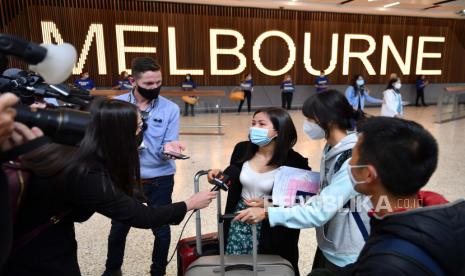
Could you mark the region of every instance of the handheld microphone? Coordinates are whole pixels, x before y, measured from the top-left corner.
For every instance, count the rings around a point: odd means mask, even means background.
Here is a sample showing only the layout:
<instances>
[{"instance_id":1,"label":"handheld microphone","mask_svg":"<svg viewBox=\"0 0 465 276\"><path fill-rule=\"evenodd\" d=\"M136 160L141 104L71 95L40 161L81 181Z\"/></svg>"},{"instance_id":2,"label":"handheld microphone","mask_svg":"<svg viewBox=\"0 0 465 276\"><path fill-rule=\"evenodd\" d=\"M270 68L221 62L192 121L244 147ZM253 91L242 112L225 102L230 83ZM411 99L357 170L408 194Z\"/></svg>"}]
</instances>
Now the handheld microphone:
<instances>
[{"instance_id":1,"label":"handheld microphone","mask_svg":"<svg viewBox=\"0 0 465 276\"><path fill-rule=\"evenodd\" d=\"M221 190L228 191L234 180L234 181L239 179L240 171L238 167L234 165L230 165L230 166L226 168L223 172L216 176L213 180L215 187L213 187L212 191L217 191L221 189Z\"/></svg>"},{"instance_id":2,"label":"handheld microphone","mask_svg":"<svg viewBox=\"0 0 465 276\"><path fill-rule=\"evenodd\" d=\"M4 34L0 34L0 52L9 55L13 55L30 64L29 69L39 73L47 83L54 84L60 83L66 80L72 72L77 56L75 48L70 44L65 43L60 45L46 44L39 45L15 36Z\"/></svg>"}]
</instances>

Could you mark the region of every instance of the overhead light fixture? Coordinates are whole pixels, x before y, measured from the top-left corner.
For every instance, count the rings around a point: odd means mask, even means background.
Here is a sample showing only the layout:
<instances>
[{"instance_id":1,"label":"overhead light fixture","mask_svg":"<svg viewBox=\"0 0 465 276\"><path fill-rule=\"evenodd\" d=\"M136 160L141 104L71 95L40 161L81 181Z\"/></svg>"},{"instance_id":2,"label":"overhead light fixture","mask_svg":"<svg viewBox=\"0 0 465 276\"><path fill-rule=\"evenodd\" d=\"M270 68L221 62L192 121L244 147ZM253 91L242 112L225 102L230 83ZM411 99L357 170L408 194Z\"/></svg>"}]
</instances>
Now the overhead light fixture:
<instances>
[{"instance_id":1,"label":"overhead light fixture","mask_svg":"<svg viewBox=\"0 0 465 276\"><path fill-rule=\"evenodd\" d=\"M395 2L393 3L389 3L391 4L384 5L384 8L387 8L398 5L401 3L399 2Z\"/></svg>"}]
</instances>

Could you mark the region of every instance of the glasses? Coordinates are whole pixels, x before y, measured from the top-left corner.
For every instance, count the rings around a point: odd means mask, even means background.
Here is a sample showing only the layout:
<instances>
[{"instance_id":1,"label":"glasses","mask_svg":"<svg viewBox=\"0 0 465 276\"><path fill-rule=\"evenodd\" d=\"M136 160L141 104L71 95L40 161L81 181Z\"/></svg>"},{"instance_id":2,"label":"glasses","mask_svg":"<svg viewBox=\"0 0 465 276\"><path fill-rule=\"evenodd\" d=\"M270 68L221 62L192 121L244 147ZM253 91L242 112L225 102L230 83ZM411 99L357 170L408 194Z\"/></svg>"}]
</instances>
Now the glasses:
<instances>
[{"instance_id":1,"label":"glasses","mask_svg":"<svg viewBox=\"0 0 465 276\"><path fill-rule=\"evenodd\" d=\"M141 119L141 121L139 121L137 127L139 128L137 129L144 130L144 123Z\"/></svg>"},{"instance_id":2,"label":"glasses","mask_svg":"<svg viewBox=\"0 0 465 276\"><path fill-rule=\"evenodd\" d=\"M139 111L139 112L141 116L141 120L139 124L138 122L138 127L143 131L145 131L146 130L148 126L146 122L148 121L150 113L145 111Z\"/></svg>"}]
</instances>

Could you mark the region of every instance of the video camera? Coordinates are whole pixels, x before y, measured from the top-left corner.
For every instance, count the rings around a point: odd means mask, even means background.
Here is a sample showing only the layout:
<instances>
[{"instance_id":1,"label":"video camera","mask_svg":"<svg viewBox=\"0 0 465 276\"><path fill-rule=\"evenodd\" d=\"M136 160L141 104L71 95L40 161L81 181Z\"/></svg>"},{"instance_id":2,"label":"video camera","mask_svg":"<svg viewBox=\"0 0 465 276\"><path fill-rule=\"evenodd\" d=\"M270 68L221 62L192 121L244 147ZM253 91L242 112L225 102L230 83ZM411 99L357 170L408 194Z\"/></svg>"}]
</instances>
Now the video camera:
<instances>
[{"instance_id":1,"label":"video camera","mask_svg":"<svg viewBox=\"0 0 465 276\"><path fill-rule=\"evenodd\" d=\"M92 96L84 94L61 83L69 77L76 61L76 51L71 44L53 45L40 45L6 34L0 34L0 54L16 56L30 64L29 68L38 73L30 72L15 68L7 69L0 77L0 93L11 92L17 95L22 103L15 106L17 113L15 120L31 127L35 126L41 128L45 135L51 137L54 142L71 145L76 145L83 137L86 127L90 121L90 113L61 107L56 109L34 109L27 106L34 103L37 99L50 98L58 99L66 103L82 108L87 106L92 101Z\"/></svg>"}]
</instances>

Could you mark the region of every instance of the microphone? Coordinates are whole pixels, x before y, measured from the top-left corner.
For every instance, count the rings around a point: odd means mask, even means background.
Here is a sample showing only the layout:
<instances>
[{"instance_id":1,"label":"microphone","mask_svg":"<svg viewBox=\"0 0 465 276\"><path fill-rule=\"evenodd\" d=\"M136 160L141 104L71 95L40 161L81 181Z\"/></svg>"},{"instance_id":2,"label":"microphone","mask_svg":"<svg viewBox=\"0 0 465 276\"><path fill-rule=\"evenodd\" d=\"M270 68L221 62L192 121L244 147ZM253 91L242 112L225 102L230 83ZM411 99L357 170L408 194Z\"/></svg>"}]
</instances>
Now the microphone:
<instances>
[{"instance_id":1,"label":"microphone","mask_svg":"<svg viewBox=\"0 0 465 276\"><path fill-rule=\"evenodd\" d=\"M13 55L30 64L29 69L34 71L41 75L47 83L54 84L60 83L66 80L72 72L77 56L75 48L70 44L65 43L60 45L46 44L39 45L15 36L4 34L0 34L0 52L9 55Z\"/></svg>"},{"instance_id":2,"label":"microphone","mask_svg":"<svg viewBox=\"0 0 465 276\"><path fill-rule=\"evenodd\" d=\"M230 165L230 166L226 168L223 172L216 176L213 180L213 185L215 185L216 186L211 189L211 191L217 191L221 189L221 190L228 191L230 186L232 185L233 181L239 179L240 171L238 167L234 165Z\"/></svg>"}]
</instances>

